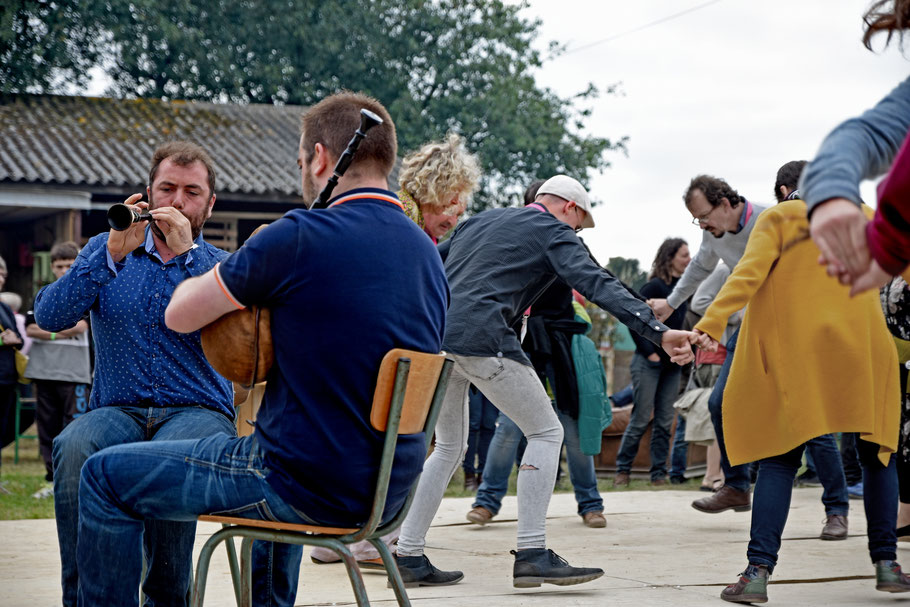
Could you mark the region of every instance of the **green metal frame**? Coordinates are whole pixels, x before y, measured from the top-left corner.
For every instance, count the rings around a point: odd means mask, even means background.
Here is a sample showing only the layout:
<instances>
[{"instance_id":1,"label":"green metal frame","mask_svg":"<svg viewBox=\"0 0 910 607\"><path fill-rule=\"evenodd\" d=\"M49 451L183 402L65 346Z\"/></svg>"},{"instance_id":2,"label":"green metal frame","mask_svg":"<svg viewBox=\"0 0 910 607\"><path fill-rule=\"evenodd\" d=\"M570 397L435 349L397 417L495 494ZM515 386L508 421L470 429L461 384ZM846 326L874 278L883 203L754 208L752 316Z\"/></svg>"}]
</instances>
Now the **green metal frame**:
<instances>
[{"instance_id":1,"label":"green metal frame","mask_svg":"<svg viewBox=\"0 0 910 607\"><path fill-rule=\"evenodd\" d=\"M28 398L24 404L22 398L16 389L16 399L14 425L14 463L19 464L19 444L20 438L38 438L37 434L24 434L20 433L20 426L21 412L24 407L36 411L36 401L34 397Z\"/></svg>"},{"instance_id":2,"label":"green metal frame","mask_svg":"<svg viewBox=\"0 0 910 607\"><path fill-rule=\"evenodd\" d=\"M227 524L205 543L198 558L192 602L193 607L202 607L208 570L212 554L220 542L225 541L228 553L236 600L239 607L252 607L252 593L251 552L253 539L293 544L321 546L330 549L340 556L345 565L359 607L370 606L359 567L347 545L363 540L369 541L379 552L398 603L402 607L411 606L393 555L381 538L399 527L409 511L419 478L415 480L404 505L390 521L382 525L382 517L397 443L402 409L411 360L403 356L398 362L383 448L370 517L358 531L342 536L320 535ZM444 360L424 426L427 449L430 444L453 364L452 360ZM242 538L239 569L233 539L236 535Z\"/></svg>"}]
</instances>

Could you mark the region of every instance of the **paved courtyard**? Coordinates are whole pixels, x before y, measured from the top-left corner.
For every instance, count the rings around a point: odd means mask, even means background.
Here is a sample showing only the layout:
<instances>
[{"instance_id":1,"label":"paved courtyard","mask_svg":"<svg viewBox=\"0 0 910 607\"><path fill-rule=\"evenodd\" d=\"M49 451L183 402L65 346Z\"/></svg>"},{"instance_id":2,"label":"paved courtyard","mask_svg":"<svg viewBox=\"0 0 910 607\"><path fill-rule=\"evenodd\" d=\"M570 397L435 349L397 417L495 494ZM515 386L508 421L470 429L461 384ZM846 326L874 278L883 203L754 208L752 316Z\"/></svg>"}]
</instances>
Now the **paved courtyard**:
<instances>
[{"instance_id":1,"label":"paved courtyard","mask_svg":"<svg viewBox=\"0 0 910 607\"><path fill-rule=\"evenodd\" d=\"M604 493L608 525L606 529L589 529L580 524L572 494L555 495L549 508L548 527L549 546L574 565L603 567L607 575L593 582L573 587L542 586L538 589L512 589L511 582L512 557L507 551L515 545L516 498L506 498L503 512L487 527L472 526L464 518L472 500L465 498L445 499L428 537L428 556L440 568L464 570L466 579L454 586L408 590L414 606L439 607L459 606L488 607L528 605L553 606L693 606L725 604L717 597L722 587L733 581L744 566L750 519L749 513L702 514L688 504L705 493L667 490ZM820 489L796 489L785 535L780 562L769 589L770 604L781 606L910 606L910 595L892 595L874 591L873 569L868 559L861 501L851 501L850 536L846 541L826 542L817 539L824 517ZM54 520L0 521L0 607L59 606L59 569ZM355 605L345 570L341 565L313 565L306 556L301 571L297 605ZM220 549L212 565L206 597L207 606L234 606L225 553ZM364 575L372 605L395 605L395 599L382 574L368 571ZM198 528L197 549L219 527L206 523ZM897 558L910 564L910 544L901 544Z\"/></svg>"}]
</instances>

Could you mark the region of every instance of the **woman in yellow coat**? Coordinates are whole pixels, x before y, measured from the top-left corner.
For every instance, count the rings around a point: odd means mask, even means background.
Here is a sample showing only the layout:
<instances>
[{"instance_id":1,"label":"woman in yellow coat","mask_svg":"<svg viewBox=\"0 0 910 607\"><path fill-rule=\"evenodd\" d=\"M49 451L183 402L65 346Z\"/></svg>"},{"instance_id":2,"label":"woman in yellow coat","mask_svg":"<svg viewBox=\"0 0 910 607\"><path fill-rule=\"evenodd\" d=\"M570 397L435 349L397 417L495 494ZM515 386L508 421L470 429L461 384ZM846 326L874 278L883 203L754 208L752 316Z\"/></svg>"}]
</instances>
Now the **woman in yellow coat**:
<instances>
[{"instance_id":1,"label":"woman in yellow coat","mask_svg":"<svg viewBox=\"0 0 910 607\"><path fill-rule=\"evenodd\" d=\"M749 565L737 584L725 588L720 597L733 602L765 602L767 580L776 563L796 473L800 465L805 441L832 432L858 432L857 444L864 475L865 504L870 553L878 575L877 589L893 592L910 591L910 581L895 564L896 538L897 475L892 456L897 447L900 404L895 347L886 326L876 291L850 298L848 288L829 278L818 262L819 251L809 236L805 202L797 199L784 201L760 215L744 254L695 331L703 334L702 346L720 339L729 316L748 303L723 400L723 430L728 454L732 465L761 460L753 501L751 537L747 552Z\"/></svg>"}]
</instances>

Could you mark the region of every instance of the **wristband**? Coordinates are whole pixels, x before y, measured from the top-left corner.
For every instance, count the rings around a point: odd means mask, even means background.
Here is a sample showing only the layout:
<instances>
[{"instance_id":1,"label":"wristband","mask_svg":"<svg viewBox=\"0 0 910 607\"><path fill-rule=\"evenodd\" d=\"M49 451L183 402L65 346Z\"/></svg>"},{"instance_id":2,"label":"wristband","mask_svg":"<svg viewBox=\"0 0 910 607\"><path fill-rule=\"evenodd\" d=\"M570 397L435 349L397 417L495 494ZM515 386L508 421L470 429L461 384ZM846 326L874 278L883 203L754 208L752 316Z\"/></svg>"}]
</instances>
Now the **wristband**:
<instances>
[{"instance_id":1,"label":"wristband","mask_svg":"<svg viewBox=\"0 0 910 607\"><path fill-rule=\"evenodd\" d=\"M51 341L55 341L57 336L57 333L55 332L51 332L50 335L50 339Z\"/></svg>"}]
</instances>

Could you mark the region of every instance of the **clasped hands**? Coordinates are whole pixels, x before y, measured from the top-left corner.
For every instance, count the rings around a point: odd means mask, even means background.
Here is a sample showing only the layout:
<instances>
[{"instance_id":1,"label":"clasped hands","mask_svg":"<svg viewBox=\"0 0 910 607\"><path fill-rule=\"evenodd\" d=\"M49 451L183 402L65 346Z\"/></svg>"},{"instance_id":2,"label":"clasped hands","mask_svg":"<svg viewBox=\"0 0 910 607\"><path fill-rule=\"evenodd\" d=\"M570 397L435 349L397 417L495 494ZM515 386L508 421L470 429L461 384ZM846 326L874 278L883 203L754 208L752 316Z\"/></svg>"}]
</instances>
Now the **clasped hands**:
<instances>
[{"instance_id":1,"label":"clasped hands","mask_svg":"<svg viewBox=\"0 0 910 607\"><path fill-rule=\"evenodd\" d=\"M837 278L843 285L850 285L850 296L855 295L869 289L878 288L887 284L891 278L870 255L866 233L867 217L858 205L844 198L834 198L820 204L814 209L810 221L810 235L820 250L819 263L826 266L828 275Z\"/></svg>"}]
</instances>

